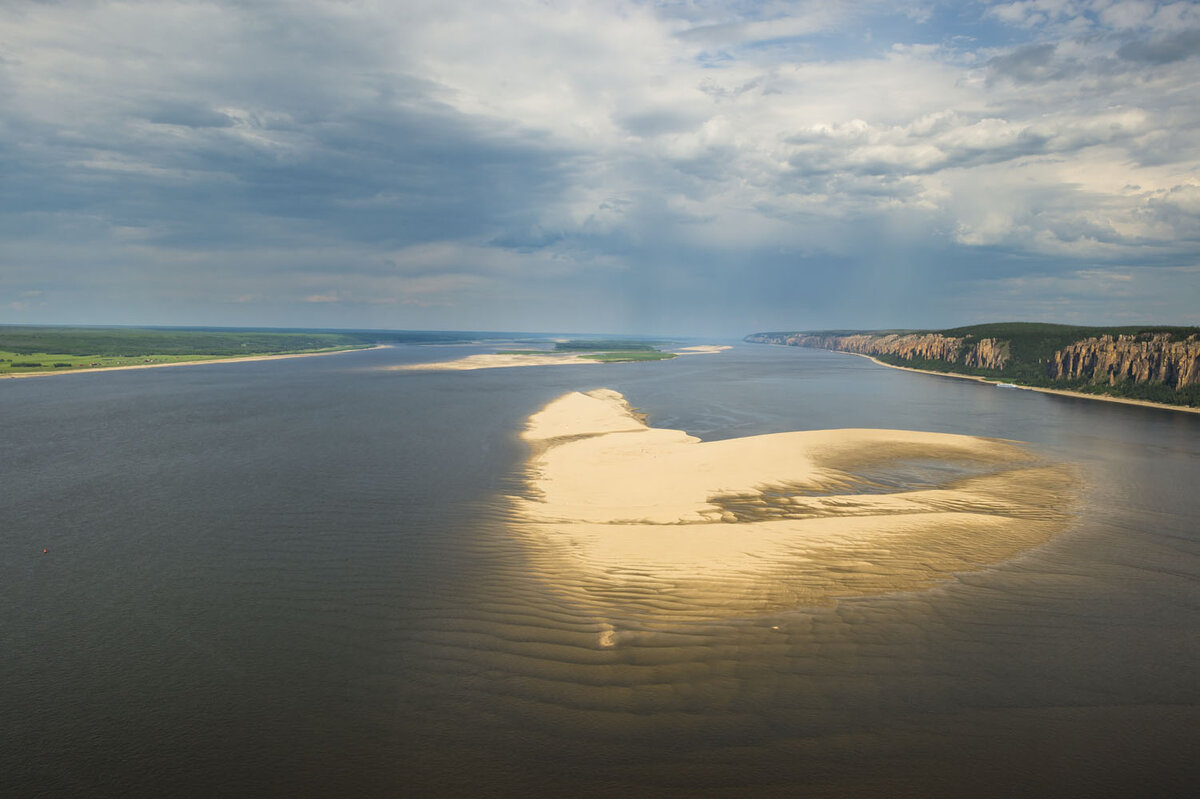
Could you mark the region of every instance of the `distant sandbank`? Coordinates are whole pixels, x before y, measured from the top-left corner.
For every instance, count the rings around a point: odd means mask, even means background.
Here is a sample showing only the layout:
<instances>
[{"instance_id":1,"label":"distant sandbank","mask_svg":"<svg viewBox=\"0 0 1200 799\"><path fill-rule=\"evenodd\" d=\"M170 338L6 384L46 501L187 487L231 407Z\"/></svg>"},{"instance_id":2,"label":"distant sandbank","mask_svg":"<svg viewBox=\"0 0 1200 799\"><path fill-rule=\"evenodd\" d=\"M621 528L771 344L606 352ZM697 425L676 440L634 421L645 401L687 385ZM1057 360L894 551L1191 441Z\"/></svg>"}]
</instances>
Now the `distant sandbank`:
<instances>
[{"instance_id":1,"label":"distant sandbank","mask_svg":"<svg viewBox=\"0 0 1200 799\"><path fill-rule=\"evenodd\" d=\"M481 369L535 366L586 365L599 365L600 361L582 358L580 354L565 354L527 355L492 353L484 353L447 361L408 364L387 368L402 371L465 371Z\"/></svg>"},{"instance_id":2,"label":"distant sandbank","mask_svg":"<svg viewBox=\"0 0 1200 799\"><path fill-rule=\"evenodd\" d=\"M592 352L570 353L559 353L547 351L543 354L483 353L453 360L428 363L408 364L391 368L402 371L461 371L482 369L539 366L590 365L602 364L602 361L586 356L596 354ZM727 345L698 345L665 351L680 355L713 354L732 348Z\"/></svg>"},{"instance_id":3,"label":"distant sandbank","mask_svg":"<svg viewBox=\"0 0 1200 799\"><path fill-rule=\"evenodd\" d=\"M679 348L673 351L679 354L714 354L733 348L729 345L698 345Z\"/></svg>"},{"instance_id":4,"label":"distant sandbank","mask_svg":"<svg viewBox=\"0 0 1200 799\"><path fill-rule=\"evenodd\" d=\"M385 348L390 345L376 345L371 347L357 347L316 352L286 353L263 355L207 358L188 361L179 361L167 363L136 364L106 367L64 369L55 371L33 372L0 375L0 379L15 378L28 378L87 373L119 371L223 363L234 363L320 356Z\"/></svg>"},{"instance_id":5,"label":"distant sandbank","mask_svg":"<svg viewBox=\"0 0 1200 799\"><path fill-rule=\"evenodd\" d=\"M545 579L587 602L623 607L633 604L653 617L720 617L831 603L843 598L926 588L959 572L981 569L1043 542L1066 526L1076 483L1069 467L1045 461L1016 443L966 436L913 431L856 429L791 432L704 443L682 431L649 427L617 391L566 394L531 417L521 437L531 446L527 496L513 499L521 522L517 530L545 560Z\"/></svg>"}]
</instances>

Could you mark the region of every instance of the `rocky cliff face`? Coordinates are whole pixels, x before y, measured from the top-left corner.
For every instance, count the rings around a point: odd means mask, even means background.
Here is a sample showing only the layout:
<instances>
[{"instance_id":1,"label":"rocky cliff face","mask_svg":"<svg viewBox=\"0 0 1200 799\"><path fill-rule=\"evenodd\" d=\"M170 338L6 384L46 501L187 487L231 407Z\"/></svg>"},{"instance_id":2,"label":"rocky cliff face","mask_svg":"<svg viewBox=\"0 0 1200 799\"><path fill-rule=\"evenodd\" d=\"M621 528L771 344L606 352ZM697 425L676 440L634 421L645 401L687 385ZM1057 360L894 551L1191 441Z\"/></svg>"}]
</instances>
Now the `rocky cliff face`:
<instances>
[{"instance_id":1,"label":"rocky cliff face","mask_svg":"<svg viewBox=\"0 0 1200 799\"><path fill-rule=\"evenodd\" d=\"M1159 383L1177 390L1200 383L1200 333L1181 338L1166 332L1147 332L1133 335L1104 335L1079 339L1036 362L1036 368L1052 380L1082 380L1097 384L1115 385L1121 383L1142 384ZM875 355L890 355L905 360L939 360L953 370L953 366L1001 371L1012 362L1011 347L1008 340L992 338L951 337L938 333L813 335L802 333L750 335L746 340Z\"/></svg>"},{"instance_id":2,"label":"rocky cliff face","mask_svg":"<svg viewBox=\"0 0 1200 799\"><path fill-rule=\"evenodd\" d=\"M974 342L964 338L948 337L937 333L917 334L854 334L835 336L818 336L799 334L758 334L746 338L751 341L833 350L871 355L892 355L907 360L921 359L940 360L953 364L958 363L977 368L1002 369L1010 358L1008 343L994 339L984 339Z\"/></svg>"},{"instance_id":3,"label":"rocky cliff face","mask_svg":"<svg viewBox=\"0 0 1200 799\"><path fill-rule=\"evenodd\" d=\"M1009 342L991 338L979 340L967 353L964 360L965 366L987 369L1001 370L1009 363L1011 355Z\"/></svg>"},{"instance_id":4,"label":"rocky cliff face","mask_svg":"<svg viewBox=\"0 0 1200 799\"><path fill-rule=\"evenodd\" d=\"M1135 335L1105 336L1080 340L1056 352L1047 365L1047 376L1054 378L1083 378L1095 383L1106 383L1110 385L1126 380L1137 382L1160 382L1178 389L1200 382L1200 337L1193 335L1183 340L1172 340L1170 335L1165 333Z\"/></svg>"}]
</instances>

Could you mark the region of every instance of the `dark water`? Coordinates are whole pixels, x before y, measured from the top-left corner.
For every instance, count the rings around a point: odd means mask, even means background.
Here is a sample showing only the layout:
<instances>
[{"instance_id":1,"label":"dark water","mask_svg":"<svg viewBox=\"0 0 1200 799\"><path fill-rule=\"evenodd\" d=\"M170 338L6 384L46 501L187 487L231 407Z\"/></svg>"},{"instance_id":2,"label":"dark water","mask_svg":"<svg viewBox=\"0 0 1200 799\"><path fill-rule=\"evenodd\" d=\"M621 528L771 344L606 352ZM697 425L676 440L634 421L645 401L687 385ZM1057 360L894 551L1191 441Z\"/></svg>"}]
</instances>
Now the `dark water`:
<instances>
[{"instance_id":1,"label":"dark water","mask_svg":"<svg viewBox=\"0 0 1200 799\"><path fill-rule=\"evenodd\" d=\"M659 363L427 373L388 371L377 367L469 354L473 349L405 347L316 358L13 380L0 383L0 566L0 794L7 796L850 795L1183 795L1200 775L1200 416L1035 394L901 372L838 354L744 345L731 352ZM707 440L790 430L847 427L905 428L1016 439L1077 466L1085 484L1076 525L1043 548L928 591L844 601L835 606L634 635L614 649L597 648L597 619L533 579L530 556L509 533L505 495L517 492L525 451L515 435L526 417L565 391L618 389L658 427L680 428Z\"/></svg>"}]
</instances>

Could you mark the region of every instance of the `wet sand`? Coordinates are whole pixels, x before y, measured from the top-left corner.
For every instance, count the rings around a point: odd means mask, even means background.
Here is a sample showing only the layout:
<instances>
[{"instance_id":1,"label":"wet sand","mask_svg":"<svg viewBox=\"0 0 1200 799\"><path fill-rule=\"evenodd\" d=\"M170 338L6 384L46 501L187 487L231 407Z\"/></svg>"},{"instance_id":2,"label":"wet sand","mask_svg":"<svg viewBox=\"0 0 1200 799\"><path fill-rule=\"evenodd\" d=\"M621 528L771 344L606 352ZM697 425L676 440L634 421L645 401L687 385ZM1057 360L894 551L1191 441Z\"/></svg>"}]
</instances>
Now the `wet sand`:
<instances>
[{"instance_id":1,"label":"wet sand","mask_svg":"<svg viewBox=\"0 0 1200 799\"><path fill-rule=\"evenodd\" d=\"M140 364L105 367L66 369L47 372L35 372L0 375L0 379L15 378L27 378L86 373L135 370L220 363L234 363L320 356L385 348L389 345L376 345L372 347L361 347L315 352L229 357L216 357L198 360L163 363Z\"/></svg>"},{"instance_id":2,"label":"wet sand","mask_svg":"<svg viewBox=\"0 0 1200 799\"><path fill-rule=\"evenodd\" d=\"M1015 443L983 438L913 431L852 429L792 432L704 443L682 431L650 428L616 391L602 390L564 395L530 418L522 437L531 446L527 497L513 499L523 521L519 531L535 552L546 557L548 578L597 603L650 611L649 617L710 617L759 614L805 605L831 604L839 598L926 588L959 572L981 569L1044 542L1067 525L1075 484L1070 468L1043 460ZM608 629L601 645L612 645L615 633Z\"/></svg>"}]
</instances>

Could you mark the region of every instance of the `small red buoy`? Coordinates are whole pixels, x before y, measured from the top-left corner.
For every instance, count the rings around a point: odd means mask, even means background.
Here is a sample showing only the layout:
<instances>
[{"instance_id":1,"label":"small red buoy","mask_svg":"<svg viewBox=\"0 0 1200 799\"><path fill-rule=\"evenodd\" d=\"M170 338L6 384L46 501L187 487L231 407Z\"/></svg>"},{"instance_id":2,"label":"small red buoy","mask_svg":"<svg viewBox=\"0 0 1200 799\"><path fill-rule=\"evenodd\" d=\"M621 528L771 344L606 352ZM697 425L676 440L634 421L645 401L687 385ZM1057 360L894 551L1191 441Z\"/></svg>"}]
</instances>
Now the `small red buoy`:
<instances>
[{"instance_id":1,"label":"small red buoy","mask_svg":"<svg viewBox=\"0 0 1200 799\"><path fill-rule=\"evenodd\" d=\"M43 550L43 554L46 554L48 550L44 548Z\"/></svg>"}]
</instances>

